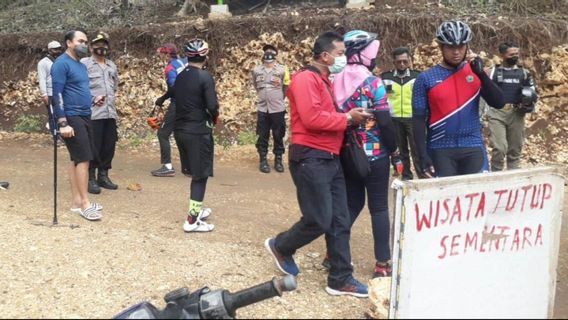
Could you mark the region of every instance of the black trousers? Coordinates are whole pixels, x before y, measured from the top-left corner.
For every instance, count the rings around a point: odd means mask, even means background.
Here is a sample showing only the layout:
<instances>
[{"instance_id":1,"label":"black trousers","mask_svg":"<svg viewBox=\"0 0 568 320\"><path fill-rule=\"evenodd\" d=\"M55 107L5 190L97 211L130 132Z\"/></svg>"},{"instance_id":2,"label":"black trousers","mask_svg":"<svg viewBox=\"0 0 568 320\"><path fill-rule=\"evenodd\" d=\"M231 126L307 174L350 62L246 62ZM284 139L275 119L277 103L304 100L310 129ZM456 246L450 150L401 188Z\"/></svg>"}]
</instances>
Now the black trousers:
<instances>
[{"instance_id":1,"label":"black trousers","mask_svg":"<svg viewBox=\"0 0 568 320\"><path fill-rule=\"evenodd\" d=\"M293 255L300 248L310 243L319 237L325 234L328 254L331 262L331 268L328 277L328 285L333 288L342 287L352 275L353 270L351 265L350 244L350 237L351 221L347 204L346 184L340 161L337 157L332 157L328 154L312 149L313 153L301 158L290 157L290 170L297 192L297 197L302 215L299 221L288 230L278 235L275 240L276 251L284 255Z\"/></svg>"},{"instance_id":2,"label":"black trousers","mask_svg":"<svg viewBox=\"0 0 568 320\"><path fill-rule=\"evenodd\" d=\"M170 137L173 133L175 121L176 107L175 103L171 102L167 112L164 117L164 120L161 127L159 128L157 133L160 147L161 160L161 164L172 163L171 156L171 152Z\"/></svg>"},{"instance_id":3,"label":"black trousers","mask_svg":"<svg viewBox=\"0 0 568 320\"><path fill-rule=\"evenodd\" d=\"M487 165L484 147L470 147L468 148L458 148L436 149L431 149L429 152L434 165L437 177L446 177L460 175L481 173Z\"/></svg>"},{"instance_id":4,"label":"black trousers","mask_svg":"<svg viewBox=\"0 0 568 320\"><path fill-rule=\"evenodd\" d=\"M412 155L413 164L416 172L420 172L418 162L418 157L414 141L413 128L412 118L392 118L395 126L396 134L396 139L402 161L404 166L404 170L402 175L403 179L413 179L411 167L410 155Z\"/></svg>"},{"instance_id":5,"label":"black trousers","mask_svg":"<svg viewBox=\"0 0 568 320\"><path fill-rule=\"evenodd\" d=\"M100 170L108 170L112 168L112 161L115 155L116 143L118 139L116 119L102 119L100 120L92 120L91 123L93 135L93 144L94 148L93 153L93 159L90 164L90 168L97 168Z\"/></svg>"},{"instance_id":6,"label":"black trousers","mask_svg":"<svg viewBox=\"0 0 568 320\"><path fill-rule=\"evenodd\" d=\"M281 155L285 153L284 141L283 141L286 131L285 112L271 113L257 111L257 127L256 132L258 136L256 147L260 156L265 157L268 153L268 149L270 134L271 129L274 142L273 154L277 155Z\"/></svg>"}]
</instances>

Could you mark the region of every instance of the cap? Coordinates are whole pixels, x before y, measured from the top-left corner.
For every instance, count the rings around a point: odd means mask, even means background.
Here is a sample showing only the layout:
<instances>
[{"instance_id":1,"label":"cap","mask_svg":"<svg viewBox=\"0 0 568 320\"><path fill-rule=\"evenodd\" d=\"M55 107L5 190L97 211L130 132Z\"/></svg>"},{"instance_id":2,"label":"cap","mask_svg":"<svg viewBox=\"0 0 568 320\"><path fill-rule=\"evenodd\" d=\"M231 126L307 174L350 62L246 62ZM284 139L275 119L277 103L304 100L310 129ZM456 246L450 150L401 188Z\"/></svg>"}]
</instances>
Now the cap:
<instances>
[{"instance_id":1,"label":"cap","mask_svg":"<svg viewBox=\"0 0 568 320\"><path fill-rule=\"evenodd\" d=\"M62 47L60 43L57 41L53 41L49 42L49 43L47 47L49 49L55 49L60 48Z\"/></svg>"},{"instance_id":2,"label":"cap","mask_svg":"<svg viewBox=\"0 0 568 320\"><path fill-rule=\"evenodd\" d=\"M278 53L278 51L276 47L270 44L267 44L263 46L262 50L264 51L271 50L275 52L277 55Z\"/></svg>"},{"instance_id":3,"label":"cap","mask_svg":"<svg viewBox=\"0 0 568 320\"><path fill-rule=\"evenodd\" d=\"M157 49L158 54L159 53L163 53L173 55L177 55L178 51L177 47L175 44L171 43L166 43Z\"/></svg>"},{"instance_id":4,"label":"cap","mask_svg":"<svg viewBox=\"0 0 568 320\"><path fill-rule=\"evenodd\" d=\"M100 41L104 41L108 44L110 42L110 38L108 34L104 32L99 32L91 41L91 43L94 43Z\"/></svg>"}]
</instances>

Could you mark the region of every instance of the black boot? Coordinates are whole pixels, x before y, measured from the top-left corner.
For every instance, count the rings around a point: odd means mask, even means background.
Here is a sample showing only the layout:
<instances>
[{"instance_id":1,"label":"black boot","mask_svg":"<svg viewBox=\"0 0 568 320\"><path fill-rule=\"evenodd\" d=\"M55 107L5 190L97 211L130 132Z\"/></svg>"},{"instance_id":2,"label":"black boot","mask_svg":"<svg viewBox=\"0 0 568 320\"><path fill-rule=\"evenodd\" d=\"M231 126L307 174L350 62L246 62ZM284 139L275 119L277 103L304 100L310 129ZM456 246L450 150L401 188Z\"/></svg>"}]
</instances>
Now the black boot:
<instances>
[{"instance_id":1,"label":"black boot","mask_svg":"<svg viewBox=\"0 0 568 320\"><path fill-rule=\"evenodd\" d=\"M114 184L110 179L108 176L108 170L100 169L99 170L98 178L97 182L100 187L107 189L113 190L117 190L118 189L118 185Z\"/></svg>"},{"instance_id":2,"label":"black boot","mask_svg":"<svg viewBox=\"0 0 568 320\"><path fill-rule=\"evenodd\" d=\"M284 166L282 162L282 155L276 155L275 158L275 162L274 167L276 171L280 173L284 172Z\"/></svg>"},{"instance_id":3,"label":"black boot","mask_svg":"<svg viewBox=\"0 0 568 320\"><path fill-rule=\"evenodd\" d=\"M99 194L101 193L101 189L97 183L95 179L95 168L89 168L89 177L88 188L88 192L92 194Z\"/></svg>"},{"instance_id":4,"label":"black boot","mask_svg":"<svg viewBox=\"0 0 568 320\"><path fill-rule=\"evenodd\" d=\"M267 161L267 160L266 156L262 156L260 157L260 161L259 170L263 173L270 173L270 167Z\"/></svg>"}]
</instances>

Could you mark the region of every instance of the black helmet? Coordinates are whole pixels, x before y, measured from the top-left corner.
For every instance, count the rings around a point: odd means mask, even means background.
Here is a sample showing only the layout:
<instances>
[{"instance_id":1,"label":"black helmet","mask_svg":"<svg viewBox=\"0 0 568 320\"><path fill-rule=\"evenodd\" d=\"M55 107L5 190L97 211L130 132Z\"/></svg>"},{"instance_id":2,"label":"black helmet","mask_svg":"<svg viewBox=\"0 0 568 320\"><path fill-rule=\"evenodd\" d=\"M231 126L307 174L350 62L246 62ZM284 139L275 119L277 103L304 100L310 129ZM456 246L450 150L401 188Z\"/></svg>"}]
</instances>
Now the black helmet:
<instances>
[{"instance_id":1,"label":"black helmet","mask_svg":"<svg viewBox=\"0 0 568 320\"><path fill-rule=\"evenodd\" d=\"M446 21L441 24L438 28L436 34L436 41L441 44L450 45L460 45L469 43L472 40L473 36L472 32L469 26L465 23L461 21Z\"/></svg>"},{"instance_id":2,"label":"black helmet","mask_svg":"<svg viewBox=\"0 0 568 320\"><path fill-rule=\"evenodd\" d=\"M346 49L346 56L349 58L355 54L360 52L364 49L373 41L377 39L377 34L364 31L360 30L354 30L345 34L343 38Z\"/></svg>"},{"instance_id":3,"label":"black helmet","mask_svg":"<svg viewBox=\"0 0 568 320\"><path fill-rule=\"evenodd\" d=\"M197 38L193 38L195 39L189 40L186 44L185 43L183 48L185 53L187 57L196 57L198 56L203 57L207 55L209 51L209 47L207 43L203 39Z\"/></svg>"}]
</instances>

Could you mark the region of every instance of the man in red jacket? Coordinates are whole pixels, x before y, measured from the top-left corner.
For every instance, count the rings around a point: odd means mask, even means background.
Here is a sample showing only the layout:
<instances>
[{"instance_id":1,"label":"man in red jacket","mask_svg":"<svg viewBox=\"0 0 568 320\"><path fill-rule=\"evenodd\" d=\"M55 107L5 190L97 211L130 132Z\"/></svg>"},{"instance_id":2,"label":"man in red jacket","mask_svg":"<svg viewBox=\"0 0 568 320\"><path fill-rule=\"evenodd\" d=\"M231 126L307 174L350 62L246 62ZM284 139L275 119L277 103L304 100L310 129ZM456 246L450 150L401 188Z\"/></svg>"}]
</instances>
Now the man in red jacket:
<instances>
[{"instance_id":1,"label":"man in red jacket","mask_svg":"<svg viewBox=\"0 0 568 320\"><path fill-rule=\"evenodd\" d=\"M266 248L274 258L277 266L283 272L297 277L299 270L292 256L299 249L325 234L331 265L326 291L332 295L350 295L358 297L368 297L368 288L353 277L349 244L350 232L350 219L348 210L344 176L338 156L342 145L345 130L348 125L357 125L363 123L369 115L359 108L346 113L339 112L333 99L331 83L329 79L330 73L339 73L347 63L344 53L345 47L341 35L333 32L328 32L321 35L316 39L313 50L313 64L295 74L287 95L290 102L292 142L289 149L290 172L297 190L297 195L302 217L292 228L265 242Z\"/></svg>"}]
</instances>

